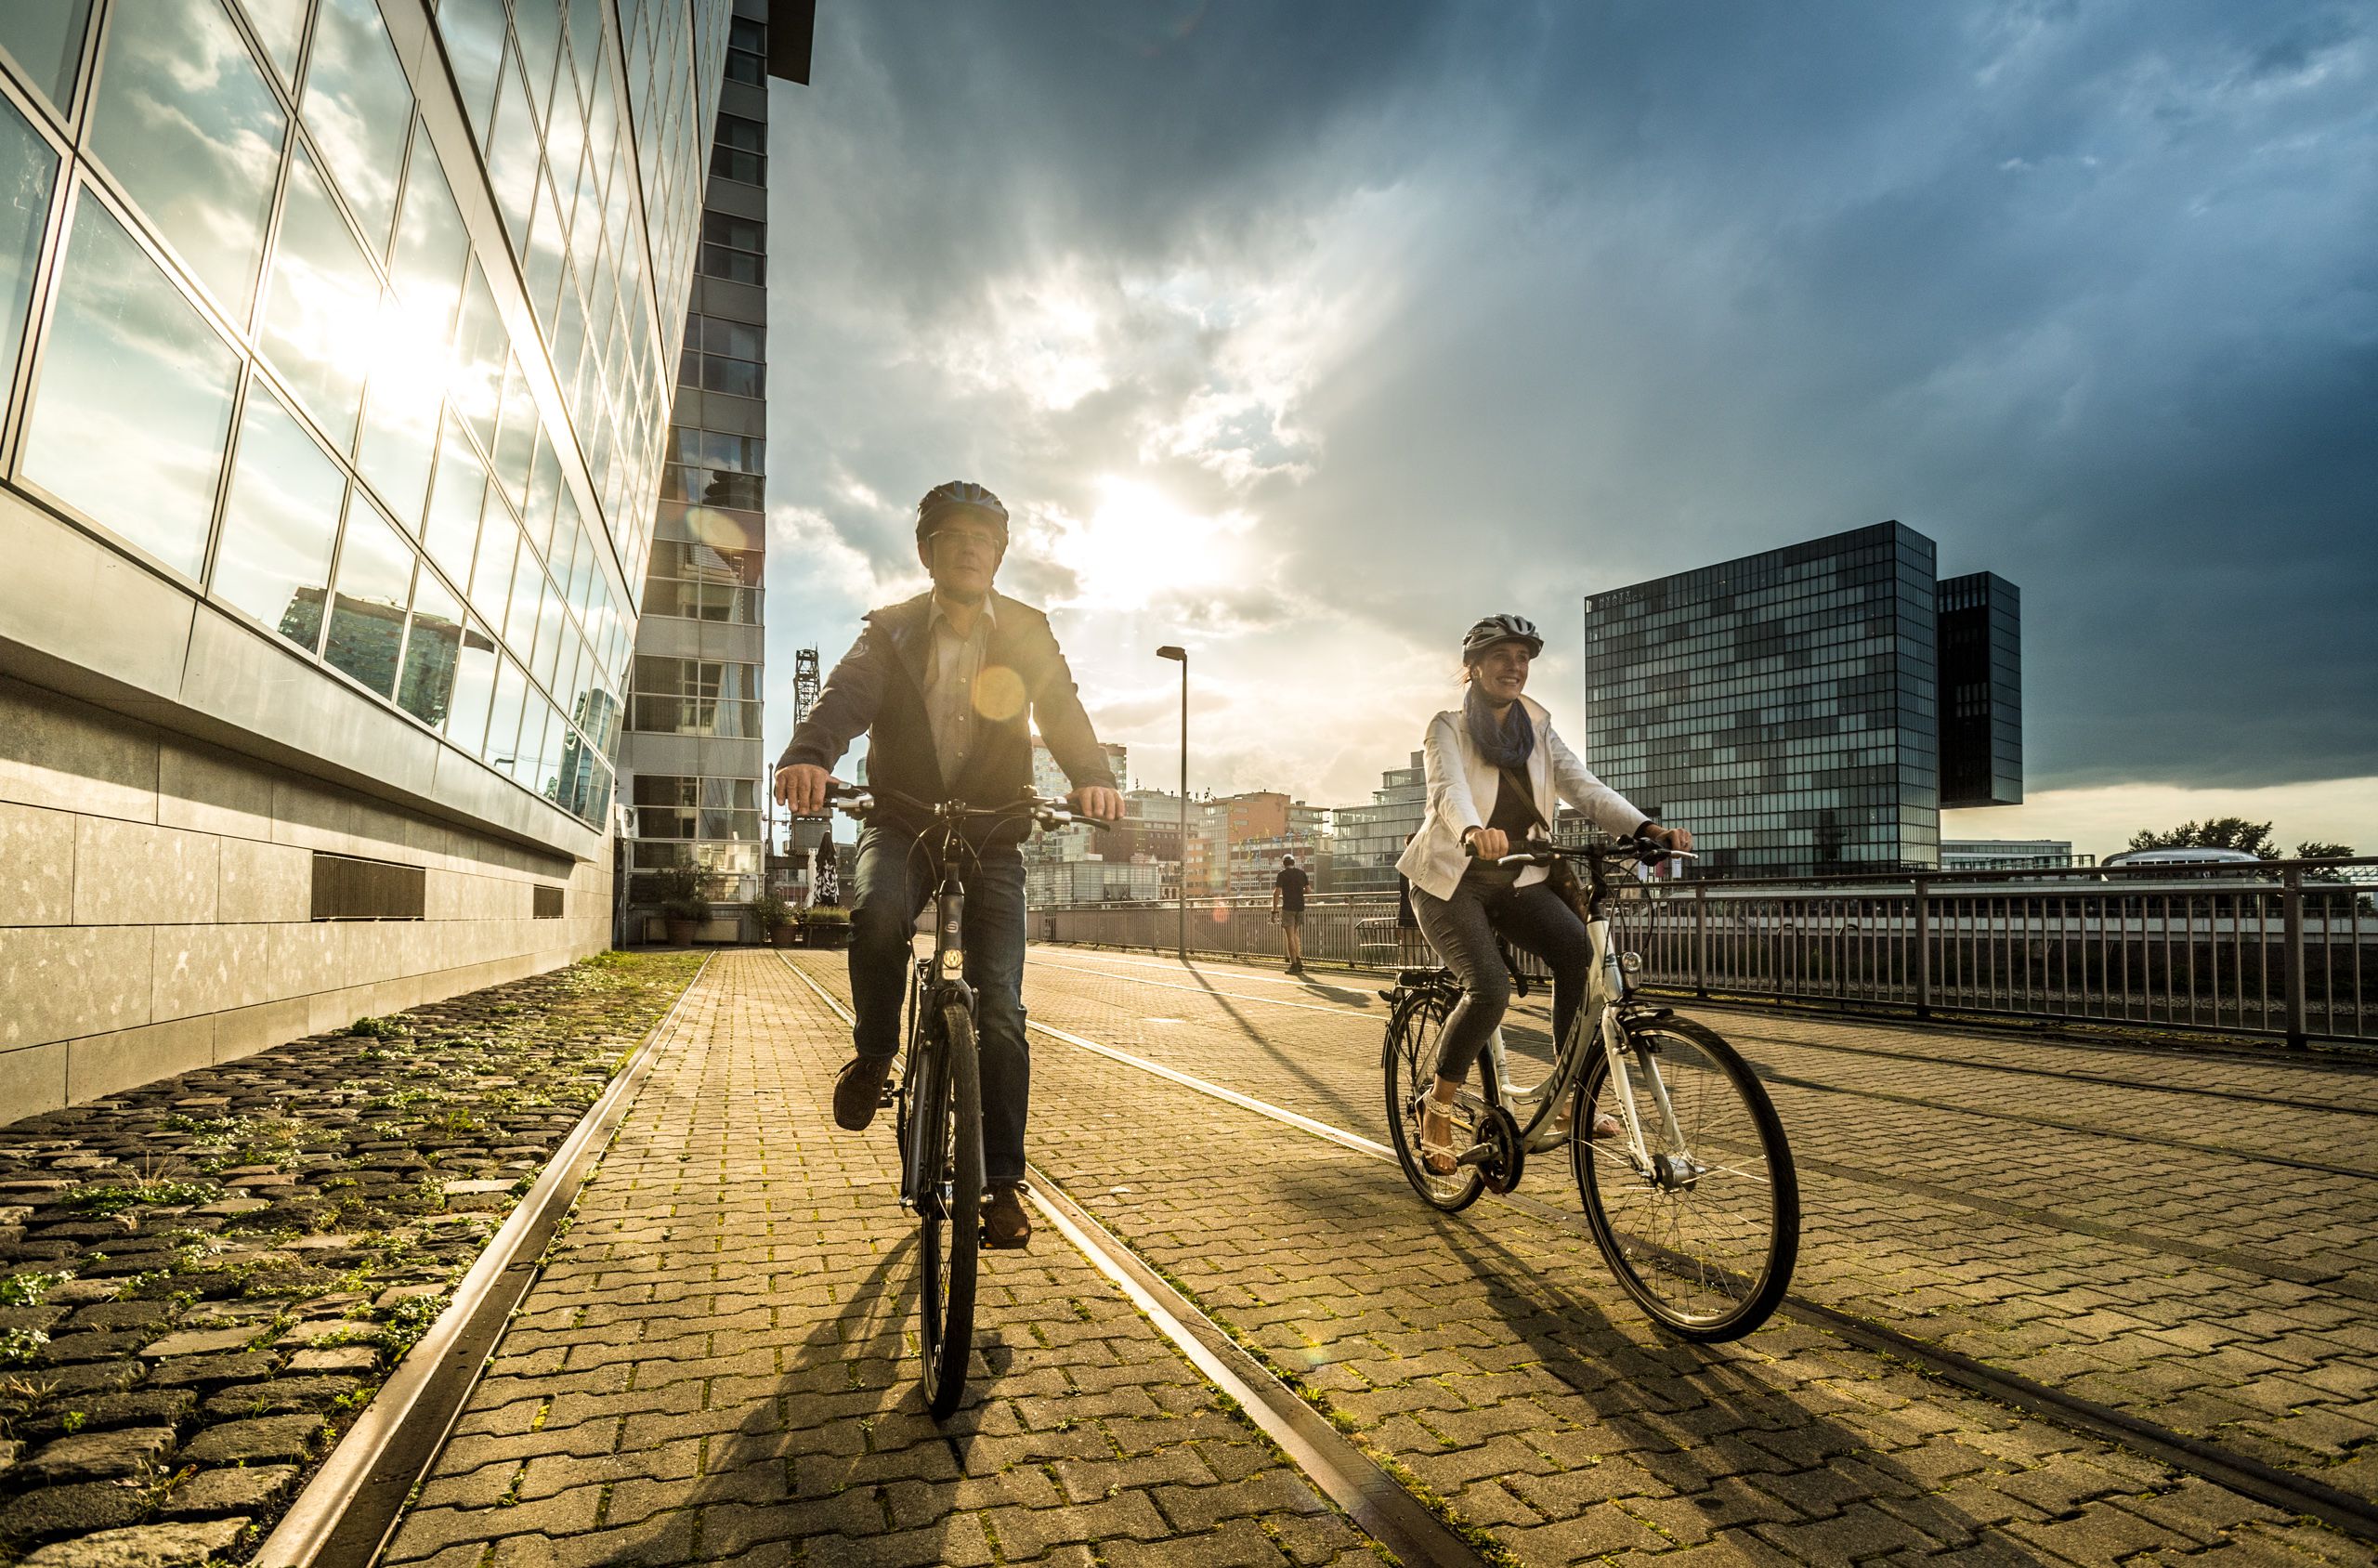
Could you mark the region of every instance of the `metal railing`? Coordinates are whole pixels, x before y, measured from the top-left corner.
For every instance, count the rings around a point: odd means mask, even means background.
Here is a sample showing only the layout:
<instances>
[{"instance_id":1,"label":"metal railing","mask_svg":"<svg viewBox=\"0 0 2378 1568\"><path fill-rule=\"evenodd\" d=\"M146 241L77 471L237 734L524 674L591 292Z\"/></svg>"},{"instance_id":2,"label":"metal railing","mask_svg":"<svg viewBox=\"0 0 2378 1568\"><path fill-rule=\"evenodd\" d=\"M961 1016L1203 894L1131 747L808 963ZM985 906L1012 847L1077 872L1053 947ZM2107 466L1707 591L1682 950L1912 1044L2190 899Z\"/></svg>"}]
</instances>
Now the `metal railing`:
<instances>
[{"instance_id":1,"label":"metal railing","mask_svg":"<svg viewBox=\"0 0 2378 1568\"><path fill-rule=\"evenodd\" d=\"M2378 1041L2378 885L2344 880L2345 872L2378 865L2370 858L2202 868L2110 867L2028 872L1958 872L1806 882L1687 881L1627 888L1614 916L1622 943L1643 957L1643 983L1665 993L1766 998L1930 1014L1937 1012L2122 1023L2290 1040ZM1376 970L1435 961L1417 930L1397 925L1394 898L1320 896L1308 901L1302 942L1309 960ZM1033 910L1033 934L1046 941L1172 950L1178 916L1170 903L1156 906L1082 906ZM1266 899L1192 901L1188 944L1201 954L1280 957L1285 949Z\"/></svg>"}]
</instances>

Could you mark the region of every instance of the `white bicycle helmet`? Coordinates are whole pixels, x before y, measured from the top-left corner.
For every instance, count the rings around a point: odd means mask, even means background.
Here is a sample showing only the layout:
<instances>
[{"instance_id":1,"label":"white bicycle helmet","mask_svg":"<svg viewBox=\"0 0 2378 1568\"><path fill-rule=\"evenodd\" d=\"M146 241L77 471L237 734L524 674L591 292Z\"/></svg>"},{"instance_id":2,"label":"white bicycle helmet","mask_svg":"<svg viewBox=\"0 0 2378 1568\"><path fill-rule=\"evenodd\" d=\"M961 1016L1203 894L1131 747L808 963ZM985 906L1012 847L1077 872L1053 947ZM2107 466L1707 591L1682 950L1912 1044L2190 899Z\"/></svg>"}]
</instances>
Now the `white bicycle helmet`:
<instances>
[{"instance_id":1,"label":"white bicycle helmet","mask_svg":"<svg viewBox=\"0 0 2378 1568\"><path fill-rule=\"evenodd\" d=\"M1525 644L1531 659L1541 655L1543 639L1533 623L1524 618L1512 614L1498 614L1484 618L1474 623L1464 636L1461 652L1465 663L1474 660L1488 648L1502 642L1516 641Z\"/></svg>"}]
</instances>

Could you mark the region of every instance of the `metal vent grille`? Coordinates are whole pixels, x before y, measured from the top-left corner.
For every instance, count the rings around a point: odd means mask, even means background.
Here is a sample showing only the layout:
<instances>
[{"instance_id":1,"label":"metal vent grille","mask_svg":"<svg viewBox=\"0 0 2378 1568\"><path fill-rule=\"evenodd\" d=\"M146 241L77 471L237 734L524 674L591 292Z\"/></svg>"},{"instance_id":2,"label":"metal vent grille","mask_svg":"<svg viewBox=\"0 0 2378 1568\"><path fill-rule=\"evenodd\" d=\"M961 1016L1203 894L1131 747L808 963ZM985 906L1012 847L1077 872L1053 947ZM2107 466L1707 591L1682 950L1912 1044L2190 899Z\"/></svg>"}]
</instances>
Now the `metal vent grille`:
<instances>
[{"instance_id":1,"label":"metal vent grille","mask_svg":"<svg viewBox=\"0 0 2378 1568\"><path fill-rule=\"evenodd\" d=\"M425 869L317 851L312 857L312 920L319 921L387 920L424 921L425 876Z\"/></svg>"}]
</instances>

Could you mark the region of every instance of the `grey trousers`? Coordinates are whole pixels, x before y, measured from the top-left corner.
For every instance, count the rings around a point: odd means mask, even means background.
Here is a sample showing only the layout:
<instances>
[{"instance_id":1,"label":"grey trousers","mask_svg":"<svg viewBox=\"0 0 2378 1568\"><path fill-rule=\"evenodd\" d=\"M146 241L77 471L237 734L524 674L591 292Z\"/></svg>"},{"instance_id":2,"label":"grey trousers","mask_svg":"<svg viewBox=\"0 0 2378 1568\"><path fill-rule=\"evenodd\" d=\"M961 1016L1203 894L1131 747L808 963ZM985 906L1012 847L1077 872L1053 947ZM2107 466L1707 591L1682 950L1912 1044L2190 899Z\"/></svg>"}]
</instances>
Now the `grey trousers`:
<instances>
[{"instance_id":1,"label":"grey trousers","mask_svg":"<svg viewBox=\"0 0 2378 1568\"><path fill-rule=\"evenodd\" d=\"M1509 1008L1512 985L1494 941L1496 934L1545 961L1554 976L1553 1018L1555 1041L1565 1039L1586 990L1591 950L1585 925L1561 895L1542 882L1524 887L1481 885L1476 879L1465 879L1450 899L1440 899L1416 885L1411 890L1414 915L1433 948L1463 986L1463 994L1444 1028L1437 1071L1443 1078L1464 1080Z\"/></svg>"}]
</instances>

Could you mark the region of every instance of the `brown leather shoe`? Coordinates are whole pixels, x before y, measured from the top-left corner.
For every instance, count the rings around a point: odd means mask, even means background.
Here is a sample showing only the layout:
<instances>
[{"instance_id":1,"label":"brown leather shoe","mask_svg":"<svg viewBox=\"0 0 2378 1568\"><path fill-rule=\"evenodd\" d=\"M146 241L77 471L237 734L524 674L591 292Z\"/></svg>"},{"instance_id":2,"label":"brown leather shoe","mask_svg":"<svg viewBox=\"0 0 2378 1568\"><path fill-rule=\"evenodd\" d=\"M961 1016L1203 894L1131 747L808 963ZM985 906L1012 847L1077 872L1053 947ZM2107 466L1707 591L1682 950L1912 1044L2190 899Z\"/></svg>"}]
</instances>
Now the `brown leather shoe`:
<instances>
[{"instance_id":1,"label":"brown leather shoe","mask_svg":"<svg viewBox=\"0 0 2378 1568\"><path fill-rule=\"evenodd\" d=\"M833 1093L833 1107L836 1125L846 1130L861 1131L870 1125L881 1104L883 1088L892 1067L892 1059L856 1056L840 1072Z\"/></svg>"},{"instance_id":2,"label":"brown leather shoe","mask_svg":"<svg viewBox=\"0 0 2378 1568\"><path fill-rule=\"evenodd\" d=\"M1029 1212L1023 1200L1023 1183L992 1186L982 1210L982 1224L985 1246L997 1249L1023 1248L1028 1245L1032 1229Z\"/></svg>"}]
</instances>

